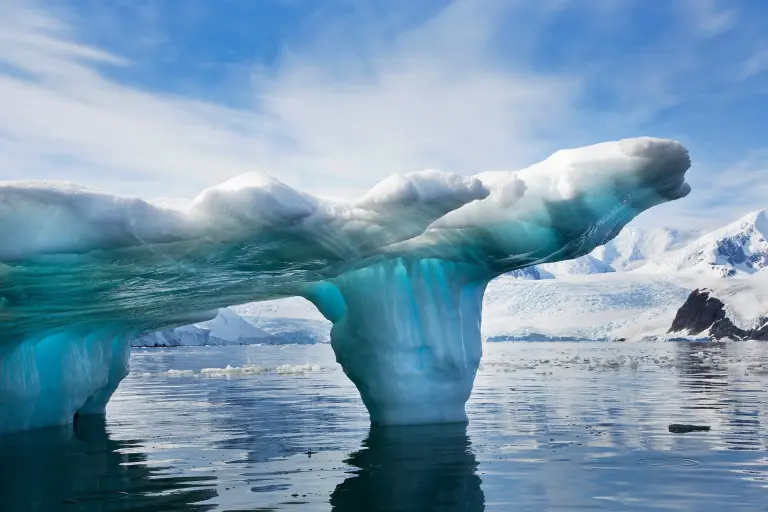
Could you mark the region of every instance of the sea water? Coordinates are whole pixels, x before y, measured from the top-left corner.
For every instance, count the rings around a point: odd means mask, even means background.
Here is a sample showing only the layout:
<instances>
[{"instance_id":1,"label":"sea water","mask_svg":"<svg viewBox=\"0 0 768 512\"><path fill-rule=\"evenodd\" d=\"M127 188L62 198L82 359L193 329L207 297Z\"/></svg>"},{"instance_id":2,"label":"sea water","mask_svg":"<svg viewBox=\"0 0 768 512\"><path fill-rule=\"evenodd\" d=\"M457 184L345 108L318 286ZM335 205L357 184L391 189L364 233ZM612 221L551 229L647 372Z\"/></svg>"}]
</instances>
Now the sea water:
<instances>
[{"instance_id":1,"label":"sea water","mask_svg":"<svg viewBox=\"0 0 768 512\"><path fill-rule=\"evenodd\" d=\"M81 417L73 427L44 429L0 437L0 511L21 511L330 510L341 511L622 510L768 510L768 345L757 343L487 343L468 408L469 425L371 428L357 391L341 370L328 346L239 346L133 350L130 372L108 405L106 418ZM681 434L668 431L670 423L705 425L711 430Z\"/></svg>"}]
</instances>

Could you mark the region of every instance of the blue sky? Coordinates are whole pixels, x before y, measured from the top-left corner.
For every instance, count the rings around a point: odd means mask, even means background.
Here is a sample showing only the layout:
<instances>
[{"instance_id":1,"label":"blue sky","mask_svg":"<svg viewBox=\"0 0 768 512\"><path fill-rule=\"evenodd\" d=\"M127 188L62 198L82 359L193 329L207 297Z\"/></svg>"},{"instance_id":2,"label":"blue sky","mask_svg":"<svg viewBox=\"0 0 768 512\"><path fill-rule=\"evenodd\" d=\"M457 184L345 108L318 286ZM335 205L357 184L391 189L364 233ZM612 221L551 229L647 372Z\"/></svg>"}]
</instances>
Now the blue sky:
<instances>
[{"instance_id":1,"label":"blue sky","mask_svg":"<svg viewBox=\"0 0 768 512\"><path fill-rule=\"evenodd\" d=\"M183 197L251 169L269 173L297 188L332 197L353 198L390 173L436 168L470 174L486 170L522 168L561 148L641 135L676 138L690 147L694 165L688 176L694 190L688 198L640 216L638 225L711 227L768 204L768 2L757 0L470 0L328 0L58 0L0 0L0 179L65 179L108 191L145 197Z\"/></svg>"}]
</instances>

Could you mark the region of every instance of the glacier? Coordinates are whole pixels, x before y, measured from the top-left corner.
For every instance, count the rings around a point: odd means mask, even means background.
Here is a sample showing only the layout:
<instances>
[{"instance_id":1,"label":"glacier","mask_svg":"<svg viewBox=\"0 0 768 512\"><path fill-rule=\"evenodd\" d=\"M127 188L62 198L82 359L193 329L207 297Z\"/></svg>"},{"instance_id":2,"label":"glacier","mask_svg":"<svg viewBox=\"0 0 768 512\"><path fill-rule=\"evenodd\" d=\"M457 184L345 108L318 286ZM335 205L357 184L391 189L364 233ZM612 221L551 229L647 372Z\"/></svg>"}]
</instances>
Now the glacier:
<instances>
[{"instance_id":1,"label":"glacier","mask_svg":"<svg viewBox=\"0 0 768 512\"><path fill-rule=\"evenodd\" d=\"M248 173L206 190L181 209L85 189L74 184L26 181L0 183L0 261L0 433L71 422L75 414L100 414L128 369L130 341L145 333L212 320L220 307L297 296L309 299L332 324L331 344L340 365L358 389L374 424L424 424L468 421L464 410L482 354L480 327L483 294L489 281L504 272L581 257L616 236L624 225L647 208L686 196L691 191L684 177L690 165L688 151L677 141L644 137L560 151L524 170L486 172L471 177L435 170L388 177L355 202L341 203L313 197L264 174Z\"/></svg>"}]
</instances>

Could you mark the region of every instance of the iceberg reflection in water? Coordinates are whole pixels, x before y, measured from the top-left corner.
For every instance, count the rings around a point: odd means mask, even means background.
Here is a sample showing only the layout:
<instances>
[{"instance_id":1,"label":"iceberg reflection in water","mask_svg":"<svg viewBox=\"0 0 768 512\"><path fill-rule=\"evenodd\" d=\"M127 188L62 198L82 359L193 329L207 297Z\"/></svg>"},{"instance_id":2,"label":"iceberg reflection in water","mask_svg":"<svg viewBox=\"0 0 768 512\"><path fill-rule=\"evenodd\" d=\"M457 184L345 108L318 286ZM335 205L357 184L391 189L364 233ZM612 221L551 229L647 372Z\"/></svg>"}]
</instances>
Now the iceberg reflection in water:
<instances>
[{"instance_id":1,"label":"iceberg reflection in water","mask_svg":"<svg viewBox=\"0 0 768 512\"><path fill-rule=\"evenodd\" d=\"M403 427L372 427L361 449L353 453L345 462L357 468L350 477L336 487L330 499L333 510L339 512L401 510L427 511L438 510L450 510L475 512L484 510L484 496L481 486L481 479L476 473L478 464L472 451L466 425L458 424Z\"/></svg>"},{"instance_id":2,"label":"iceberg reflection in water","mask_svg":"<svg viewBox=\"0 0 768 512\"><path fill-rule=\"evenodd\" d=\"M0 436L0 509L4 512L20 512L34 510L49 512L61 509L69 511L210 511L214 506L196 504L216 496L215 476L170 476L168 467L151 463L142 448L143 440L113 440L107 431L104 418L99 416L86 416L76 420L74 426L53 427Z\"/></svg>"}]
</instances>

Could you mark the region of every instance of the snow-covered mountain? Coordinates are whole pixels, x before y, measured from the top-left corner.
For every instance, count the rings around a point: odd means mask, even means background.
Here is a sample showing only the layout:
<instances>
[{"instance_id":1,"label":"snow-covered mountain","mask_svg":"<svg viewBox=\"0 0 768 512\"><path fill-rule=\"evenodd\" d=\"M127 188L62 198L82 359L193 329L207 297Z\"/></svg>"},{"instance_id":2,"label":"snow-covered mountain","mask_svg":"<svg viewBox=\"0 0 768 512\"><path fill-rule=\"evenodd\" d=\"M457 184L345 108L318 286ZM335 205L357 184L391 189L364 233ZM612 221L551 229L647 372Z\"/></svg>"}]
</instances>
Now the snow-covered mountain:
<instances>
[{"instance_id":1,"label":"snow-covered mountain","mask_svg":"<svg viewBox=\"0 0 768 512\"><path fill-rule=\"evenodd\" d=\"M527 280L532 280L553 279L554 275L545 270L542 265L534 265L532 266L520 269L509 272L505 275L516 279Z\"/></svg>"},{"instance_id":2,"label":"snow-covered mountain","mask_svg":"<svg viewBox=\"0 0 768 512\"><path fill-rule=\"evenodd\" d=\"M299 296L271 301L252 303L220 309L216 317L204 322L145 334L132 342L133 347L157 347L244 344L295 344L326 343L330 341L330 333L331 323L323 317L309 301Z\"/></svg>"},{"instance_id":3,"label":"snow-covered mountain","mask_svg":"<svg viewBox=\"0 0 768 512\"><path fill-rule=\"evenodd\" d=\"M536 280L564 278L575 275L599 274L617 271L622 272L636 269L685 246L699 237L702 232L691 230L675 230L664 228L655 229L625 228L618 236L603 246L598 247L589 254L573 260L541 264L514 271L506 275L519 279Z\"/></svg>"},{"instance_id":4,"label":"snow-covered mountain","mask_svg":"<svg viewBox=\"0 0 768 512\"><path fill-rule=\"evenodd\" d=\"M584 256L573 260L564 261L553 263L549 263L538 265L538 269L545 272L554 278L560 278L577 275L602 274L616 271L608 264L596 258L591 253Z\"/></svg>"},{"instance_id":5,"label":"snow-covered mountain","mask_svg":"<svg viewBox=\"0 0 768 512\"><path fill-rule=\"evenodd\" d=\"M625 230L608 244L581 258L552 265L544 264L525 270L528 281L520 280L520 271L503 276L489 284L484 305L483 334L490 340L521 339L628 339L676 337L667 333L678 311L694 289L707 288L723 300L725 316L739 329L755 329L768 312L768 213L764 209L745 216L735 222L707 233L666 230ZM709 337L710 331L698 331L692 337Z\"/></svg>"},{"instance_id":6,"label":"snow-covered mountain","mask_svg":"<svg viewBox=\"0 0 768 512\"><path fill-rule=\"evenodd\" d=\"M768 211L762 210L747 215L732 223L713 231L704 233L692 230L650 229L626 228L614 239L581 258L550 264L541 264L509 273L513 278L533 280L565 278L576 275L597 274L616 271L621 272L640 270L665 275L672 275L687 271L704 272L710 275L725 277L741 274L750 274L768 266Z\"/></svg>"},{"instance_id":7,"label":"snow-covered mountain","mask_svg":"<svg viewBox=\"0 0 768 512\"><path fill-rule=\"evenodd\" d=\"M675 230L664 228L652 229L624 228L615 238L604 245L593 250L591 256L618 271L624 271L639 267L669 252L683 247L700 236L702 232L691 230Z\"/></svg>"},{"instance_id":8,"label":"snow-covered mountain","mask_svg":"<svg viewBox=\"0 0 768 512\"><path fill-rule=\"evenodd\" d=\"M686 337L701 336L719 339L727 338L737 340L752 339L768 341L768 272L764 269L750 275L731 278L712 280L711 287L695 289L678 311L668 332Z\"/></svg>"},{"instance_id":9,"label":"snow-covered mountain","mask_svg":"<svg viewBox=\"0 0 768 512\"><path fill-rule=\"evenodd\" d=\"M672 274L683 271L699 271L722 277L727 277L739 274L751 274L768 267L768 212L762 210L745 216L735 222L706 234L677 250L659 256L646 265L646 270L667 274Z\"/></svg>"},{"instance_id":10,"label":"snow-covered mountain","mask_svg":"<svg viewBox=\"0 0 768 512\"><path fill-rule=\"evenodd\" d=\"M582 257L570 260L553 263L540 264L509 272L505 276L523 280L541 280L563 278L568 276L609 273L616 271L610 266L589 254Z\"/></svg>"}]
</instances>

